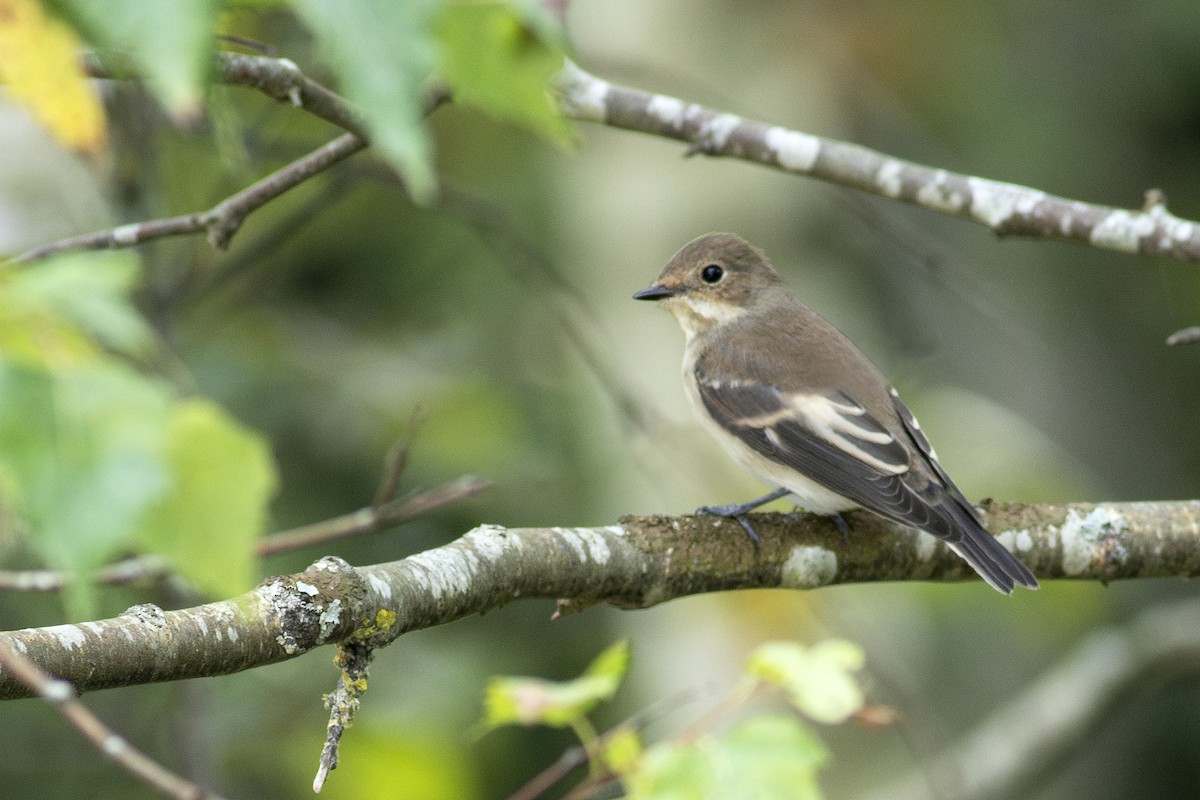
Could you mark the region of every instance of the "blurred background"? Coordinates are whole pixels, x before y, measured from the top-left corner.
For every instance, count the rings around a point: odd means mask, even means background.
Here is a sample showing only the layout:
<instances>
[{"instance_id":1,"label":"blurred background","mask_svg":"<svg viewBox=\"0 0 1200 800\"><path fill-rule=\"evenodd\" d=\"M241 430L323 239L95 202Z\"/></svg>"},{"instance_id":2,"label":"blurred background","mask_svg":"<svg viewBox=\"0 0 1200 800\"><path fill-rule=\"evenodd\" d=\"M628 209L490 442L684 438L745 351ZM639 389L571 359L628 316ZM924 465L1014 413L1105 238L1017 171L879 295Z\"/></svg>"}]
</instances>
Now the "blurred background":
<instances>
[{"instance_id":1,"label":"blurred background","mask_svg":"<svg viewBox=\"0 0 1200 800\"><path fill-rule=\"evenodd\" d=\"M258 211L222 254L197 237L147 245L141 303L174 354L173 376L270 438L282 479L270 526L278 530L348 512L371 501L386 451L418 408L422 418L403 488L429 487L472 472L494 481L484 495L393 531L266 560L261 576L297 571L328 551L359 565L390 560L445 543L483 522L514 526L611 524L624 513L676 512L758 496L765 488L743 473L692 421L678 373L683 337L665 312L630 300L686 240L715 229L737 232L765 250L804 299L848 334L893 379L967 496L1048 502L1200 498L1200 348L1165 348L1169 333L1200 322L1198 267L1054 243L998 239L977 225L739 162L683 156L682 144L586 124L569 150L451 105L433 115L440 172L452 190L440 206L416 209L366 153ZM1162 188L1174 214L1200 218L1200 7L1182 0L1137 3L733 2L574 0L566 17L575 60L597 76L964 173L1024 184L1083 201L1138 208L1145 189ZM484 616L408 635L377 656L364 706L325 797L490 798L507 796L572 743L568 733L507 729L475 736L484 682L492 673L570 678L615 637L632 640L631 681L598 721L610 725L684 688L731 685L749 649L769 639L851 638L865 647L870 699L898 710L896 726L823 730L834 756L821 781L830 798L851 798L910 771L976 726L1097 631L1195 594L1192 583L1153 579L1110 586L1054 581L1006 600L980 582L744 592L684 599L637 613L598 608L551 623L552 602L522 601ZM12 252L77 232L204 208L331 137L329 126L245 89L216 89L205 124L190 132L172 128L136 86L110 86L113 143L107 159L87 164L63 153L17 108L0 109L0 250ZM318 652L287 664L214 680L95 693L86 702L143 749L233 797L285 798L307 795L326 727L320 700L337 673ZM1140 681L1026 798L1195 797L1200 789L1200 692L1194 680ZM0 777L28 798L152 796L93 753L49 710L28 700L0 708ZM228 32L270 44L307 70L315 63L303 30L285 13L229 18ZM0 595L2 629L62 622L56 597ZM105 616L141 601L183 606L198 600L132 587L101 595ZM649 735L670 735L704 710L705 700L655 715Z\"/></svg>"}]
</instances>

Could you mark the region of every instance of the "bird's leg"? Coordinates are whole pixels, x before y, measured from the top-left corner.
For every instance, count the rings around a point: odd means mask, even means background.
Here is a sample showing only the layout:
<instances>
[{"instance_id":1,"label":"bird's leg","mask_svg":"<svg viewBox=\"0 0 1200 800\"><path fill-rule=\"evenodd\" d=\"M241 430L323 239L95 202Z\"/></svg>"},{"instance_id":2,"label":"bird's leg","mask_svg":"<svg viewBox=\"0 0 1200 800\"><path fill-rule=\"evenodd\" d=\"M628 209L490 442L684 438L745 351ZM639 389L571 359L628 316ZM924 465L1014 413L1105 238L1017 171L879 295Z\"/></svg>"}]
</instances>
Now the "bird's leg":
<instances>
[{"instance_id":1,"label":"bird's leg","mask_svg":"<svg viewBox=\"0 0 1200 800\"><path fill-rule=\"evenodd\" d=\"M850 534L850 529L849 525L841 513L835 513L829 516L833 520L842 536L842 540L843 546L849 542Z\"/></svg>"},{"instance_id":2,"label":"bird's leg","mask_svg":"<svg viewBox=\"0 0 1200 800\"><path fill-rule=\"evenodd\" d=\"M758 552L760 548L760 539L747 518L748 512L765 504L780 498L790 493L788 489L781 487L763 496L745 503L714 506L703 506L697 509L696 513L731 518L737 520Z\"/></svg>"}]
</instances>

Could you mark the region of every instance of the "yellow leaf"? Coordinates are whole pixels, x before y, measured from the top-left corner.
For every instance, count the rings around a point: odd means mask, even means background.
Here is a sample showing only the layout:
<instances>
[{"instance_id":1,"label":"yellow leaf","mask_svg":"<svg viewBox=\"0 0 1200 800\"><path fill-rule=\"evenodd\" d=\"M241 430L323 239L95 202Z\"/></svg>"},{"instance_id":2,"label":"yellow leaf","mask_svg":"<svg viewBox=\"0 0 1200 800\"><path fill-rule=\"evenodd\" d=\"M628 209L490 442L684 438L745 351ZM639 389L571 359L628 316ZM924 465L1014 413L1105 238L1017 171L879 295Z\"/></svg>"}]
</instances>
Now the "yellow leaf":
<instances>
[{"instance_id":1,"label":"yellow leaf","mask_svg":"<svg viewBox=\"0 0 1200 800\"><path fill-rule=\"evenodd\" d=\"M103 108L96 91L84 74L79 59L81 41L65 23L47 14L37 0L0 0L0 80L4 81L11 97L29 108L33 115L60 141L68 147L89 154L98 152L105 144L105 125Z\"/></svg>"}]
</instances>

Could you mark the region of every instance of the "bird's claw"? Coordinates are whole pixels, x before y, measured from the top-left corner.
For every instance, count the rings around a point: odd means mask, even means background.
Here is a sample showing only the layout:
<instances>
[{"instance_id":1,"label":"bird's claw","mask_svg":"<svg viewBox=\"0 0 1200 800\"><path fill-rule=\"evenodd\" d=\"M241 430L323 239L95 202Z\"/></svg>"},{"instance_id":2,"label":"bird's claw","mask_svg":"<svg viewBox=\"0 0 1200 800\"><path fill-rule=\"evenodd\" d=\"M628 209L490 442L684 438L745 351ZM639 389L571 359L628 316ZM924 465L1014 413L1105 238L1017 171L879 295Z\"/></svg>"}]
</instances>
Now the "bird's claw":
<instances>
[{"instance_id":1,"label":"bird's claw","mask_svg":"<svg viewBox=\"0 0 1200 800\"><path fill-rule=\"evenodd\" d=\"M741 526L754 547L756 555L762 547L760 538L750 522L746 513L745 504L728 504L716 506L703 506L697 509L698 514L717 516L736 520Z\"/></svg>"}]
</instances>

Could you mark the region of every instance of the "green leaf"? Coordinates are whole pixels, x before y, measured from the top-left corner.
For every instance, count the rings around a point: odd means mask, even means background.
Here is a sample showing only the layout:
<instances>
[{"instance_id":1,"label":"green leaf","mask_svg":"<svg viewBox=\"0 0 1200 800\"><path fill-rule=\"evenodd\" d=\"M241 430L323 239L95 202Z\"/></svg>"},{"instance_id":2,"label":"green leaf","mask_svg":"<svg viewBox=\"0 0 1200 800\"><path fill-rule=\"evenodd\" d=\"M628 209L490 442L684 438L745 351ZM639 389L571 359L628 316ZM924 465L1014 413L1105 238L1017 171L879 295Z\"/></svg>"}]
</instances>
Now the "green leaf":
<instances>
[{"instance_id":1,"label":"green leaf","mask_svg":"<svg viewBox=\"0 0 1200 800\"><path fill-rule=\"evenodd\" d=\"M669 742L650 748L640 761L639 768L624 780L630 800L818 800L821 796L816 781L816 772L829 757L824 745L795 718L777 715L762 715L746 720L720 739L708 736L687 743Z\"/></svg>"},{"instance_id":2,"label":"green leaf","mask_svg":"<svg viewBox=\"0 0 1200 800\"><path fill-rule=\"evenodd\" d=\"M267 444L259 435L242 427L217 406L205 400L189 400L176 404L167 427L167 459L173 478L169 491L146 513L139 527L139 541L147 548L168 557L177 571L194 582L201 590L224 598L247 590L255 580L256 564L255 545L265 525L268 503L277 485L276 474Z\"/></svg>"},{"instance_id":3,"label":"green leaf","mask_svg":"<svg viewBox=\"0 0 1200 800\"><path fill-rule=\"evenodd\" d=\"M759 647L751 655L746 668L748 675L779 686L787 691L792 702L798 709L816 721L831 724L843 722L863 707L864 697L853 673L863 667L864 657L861 648L850 642L835 639L822 642L809 649L792 642L770 642Z\"/></svg>"},{"instance_id":4,"label":"green leaf","mask_svg":"<svg viewBox=\"0 0 1200 800\"><path fill-rule=\"evenodd\" d=\"M570 125L560 112L550 93L551 82L561 69L563 62L559 30L550 12L535 3L480 2L476 3L450 3L445 6L436 27L441 43L440 73L458 102L474 106L496 118L521 125L558 141L567 141L571 134Z\"/></svg>"},{"instance_id":5,"label":"green leaf","mask_svg":"<svg viewBox=\"0 0 1200 800\"><path fill-rule=\"evenodd\" d=\"M95 340L108 349L132 356L146 356L154 347L155 337L149 325L128 299L139 278L139 263L136 257L126 252L107 253L78 253L61 256L10 273L0 285L0 348L13 352L11 345L29 336L38 338L58 326L58 336L68 336L67 327L82 335ZM46 355L45 341L35 342L33 352Z\"/></svg>"},{"instance_id":6,"label":"green leaf","mask_svg":"<svg viewBox=\"0 0 1200 800\"><path fill-rule=\"evenodd\" d=\"M666 742L653 747L646 752L637 771L627 777L625 783L629 800L710 800L718 796L710 792L715 778L712 762L708 753L702 752L697 743Z\"/></svg>"},{"instance_id":7,"label":"green leaf","mask_svg":"<svg viewBox=\"0 0 1200 800\"><path fill-rule=\"evenodd\" d=\"M203 86L211 66L216 6L215 0L174 0L170 2L146 2L142 0L52 0L51 4L95 46L102 57L113 56L121 63L127 60L143 75L150 88L176 119L191 120L199 115L203 94Z\"/></svg>"},{"instance_id":8,"label":"green leaf","mask_svg":"<svg viewBox=\"0 0 1200 800\"><path fill-rule=\"evenodd\" d=\"M435 4L432 0L294 0L295 8L307 24L328 66L338 76L340 92L360 110L375 148L404 176L411 196L418 202L431 201L435 187L431 140L425 128L422 109L422 87L432 71L436 53L429 29Z\"/></svg>"},{"instance_id":9,"label":"green leaf","mask_svg":"<svg viewBox=\"0 0 1200 800\"><path fill-rule=\"evenodd\" d=\"M637 767L643 752L641 738L636 730L630 724L618 728L605 736L601 755L604 763L612 772L618 775L630 774Z\"/></svg>"},{"instance_id":10,"label":"green leaf","mask_svg":"<svg viewBox=\"0 0 1200 800\"><path fill-rule=\"evenodd\" d=\"M714 759L717 765L715 786L708 796L736 800L740 798L759 800L819 800L821 794L816 781L816 771L828 760L828 752L818 738L796 718L780 715L761 715L746 720L722 738L720 747Z\"/></svg>"},{"instance_id":11,"label":"green leaf","mask_svg":"<svg viewBox=\"0 0 1200 800\"><path fill-rule=\"evenodd\" d=\"M569 727L584 716L601 701L611 698L619 686L627 670L629 659L628 643L621 640L600 654L580 677L571 681L557 682L525 677L495 677L490 680L485 693L485 713L483 724L490 728L510 724L532 725L542 724L554 727Z\"/></svg>"},{"instance_id":12,"label":"green leaf","mask_svg":"<svg viewBox=\"0 0 1200 800\"><path fill-rule=\"evenodd\" d=\"M0 488L6 504L24 524L32 544L50 566L85 573L132 543L136 523L145 509L165 491L168 483L163 457L169 398L166 388L118 364L100 361L78 364L53 372L0 360ZM85 581L78 581L72 602L77 613L87 601Z\"/></svg>"}]
</instances>

